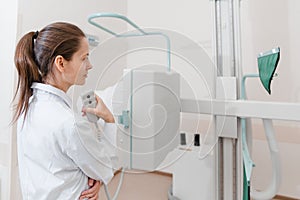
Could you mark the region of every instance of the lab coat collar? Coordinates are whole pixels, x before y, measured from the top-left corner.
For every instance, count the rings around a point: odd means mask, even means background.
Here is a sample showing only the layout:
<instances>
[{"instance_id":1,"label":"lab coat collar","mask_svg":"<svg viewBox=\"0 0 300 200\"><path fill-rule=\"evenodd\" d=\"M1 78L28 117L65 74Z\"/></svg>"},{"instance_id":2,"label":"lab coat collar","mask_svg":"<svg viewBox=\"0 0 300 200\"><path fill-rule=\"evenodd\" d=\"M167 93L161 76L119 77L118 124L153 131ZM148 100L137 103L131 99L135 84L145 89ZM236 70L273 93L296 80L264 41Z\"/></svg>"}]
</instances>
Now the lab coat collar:
<instances>
[{"instance_id":1,"label":"lab coat collar","mask_svg":"<svg viewBox=\"0 0 300 200\"><path fill-rule=\"evenodd\" d=\"M51 85L47 84L40 83L34 82L31 87L33 89L35 89L43 91L48 93L53 94L57 96L63 100L70 109L72 104L70 97L63 91Z\"/></svg>"}]
</instances>

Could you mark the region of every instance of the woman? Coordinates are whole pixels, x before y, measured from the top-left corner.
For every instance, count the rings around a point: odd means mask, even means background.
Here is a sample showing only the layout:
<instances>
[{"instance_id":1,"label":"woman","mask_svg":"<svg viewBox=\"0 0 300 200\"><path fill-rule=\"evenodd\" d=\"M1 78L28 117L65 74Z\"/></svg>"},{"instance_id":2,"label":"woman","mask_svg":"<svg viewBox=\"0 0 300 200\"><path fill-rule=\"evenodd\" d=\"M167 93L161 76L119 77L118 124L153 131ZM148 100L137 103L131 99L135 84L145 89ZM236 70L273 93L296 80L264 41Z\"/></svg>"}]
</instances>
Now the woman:
<instances>
[{"instance_id":1,"label":"woman","mask_svg":"<svg viewBox=\"0 0 300 200\"><path fill-rule=\"evenodd\" d=\"M95 114L106 122L103 128L104 135L106 140L99 141L88 121L75 115L72 111L70 98L65 94L72 85L83 85L89 71L92 67L88 59L89 53L88 42L83 32L76 26L69 23L57 22L49 25L38 32L30 32L24 35L17 44L15 55L15 64L19 75L16 95L19 99L16 108L14 121L18 123L17 133L19 169L22 194L24 200L31 199L35 200L44 199L54 200L81 199L97 199L101 181L107 184L113 176L110 156L103 141L108 141L114 144L116 129L113 116L101 99L96 95L97 103L96 108L83 108L83 114L90 113Z\"/></svg>"}]
</instances>

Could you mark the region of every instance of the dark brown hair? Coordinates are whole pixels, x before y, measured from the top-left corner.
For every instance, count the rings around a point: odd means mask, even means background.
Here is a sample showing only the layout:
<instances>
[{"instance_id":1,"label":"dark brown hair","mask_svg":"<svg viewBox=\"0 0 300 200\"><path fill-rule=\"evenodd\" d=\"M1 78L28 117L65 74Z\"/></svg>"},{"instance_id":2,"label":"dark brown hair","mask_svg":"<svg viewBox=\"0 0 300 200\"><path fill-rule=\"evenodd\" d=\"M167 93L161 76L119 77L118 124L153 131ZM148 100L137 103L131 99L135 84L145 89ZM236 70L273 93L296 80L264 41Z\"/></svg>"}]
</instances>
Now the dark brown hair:
<instances>
[{"instance_id":1,"label":"dark brown hair","mask_svg":"<svg viewBox=\"0 0 300 200\"><path fill-rule=\"evenodd\" d=\"M26 117L29 106L29 99L32 95L32 91L31 86L33 82L44 82L47 76L52 75L52 69L56 56L60 55L65 59L70 61L74 53L78 51L80 47L80 41L85 35L81 29L72 24L64 22L57 22L50 24L38 32L30 32L24 35L19 41L16 47L14 60L18 73L18 79L16 91L14 98L15 101L17 94L19 98L13 120L14 123L23 113Z\"/></svg>"}]
</instances>

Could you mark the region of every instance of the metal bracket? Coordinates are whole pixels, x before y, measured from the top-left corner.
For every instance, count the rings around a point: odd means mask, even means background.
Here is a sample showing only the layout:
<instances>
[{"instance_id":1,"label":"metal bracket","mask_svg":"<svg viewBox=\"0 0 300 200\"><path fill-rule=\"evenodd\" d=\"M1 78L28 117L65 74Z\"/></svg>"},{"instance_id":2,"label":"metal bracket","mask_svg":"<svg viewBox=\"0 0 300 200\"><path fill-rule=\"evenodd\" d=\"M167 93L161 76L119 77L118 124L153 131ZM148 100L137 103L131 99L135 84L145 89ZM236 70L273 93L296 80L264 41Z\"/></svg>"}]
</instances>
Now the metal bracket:
<instances>
[{"instance_id":1,"label":"metal bracket","mask_svg":"<svg viewBox=\"0 0 300 200\"><path fill-rule=\"evenodd\" d=\"M118 123L124 125L124 128L127 128L125 129L129 128L129 120L130 122L129 115L129 111L127 110L123 111L122 110L122 115L118 116Z\"/></svg>"}]
</instances>

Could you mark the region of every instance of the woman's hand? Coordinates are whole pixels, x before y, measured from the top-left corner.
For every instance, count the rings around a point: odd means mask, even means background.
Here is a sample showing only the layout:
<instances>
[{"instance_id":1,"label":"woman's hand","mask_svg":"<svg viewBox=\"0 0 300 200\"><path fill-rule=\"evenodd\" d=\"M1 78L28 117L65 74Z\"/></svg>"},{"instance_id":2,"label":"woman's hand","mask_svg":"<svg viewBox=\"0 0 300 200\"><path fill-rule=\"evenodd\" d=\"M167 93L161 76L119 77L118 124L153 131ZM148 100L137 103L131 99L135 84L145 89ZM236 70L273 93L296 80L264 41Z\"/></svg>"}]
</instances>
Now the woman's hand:
<instances>
[{"instance_id":1,"label":"woman's hand","mask_svg":"<svg viewBox=\"0 0 300 200\"><path fill-rule=\"evenodd\" d=\"M88 179L88 184L90 188L82 192L80 197L79 200L82 200L86 198L90 200L98 200L98 197L101 185L100 181L97 181L93 179L89 178Z\"/></svg>"},{"instance_id":2,"label":"woman's hand","mask_svg":"<svg viewBox=\"0 0 300 200\"><path fill-rule=\"evenodd\" d=\"M115 121L113 116L109 109L106 106L101 98L95 94L95 96L97 103L96 107L94 108L83 107L82 111L85 116L86 113L90 113L95 115L102 119L107 123L114 123Z\"/></svg>"}]
</instances>

